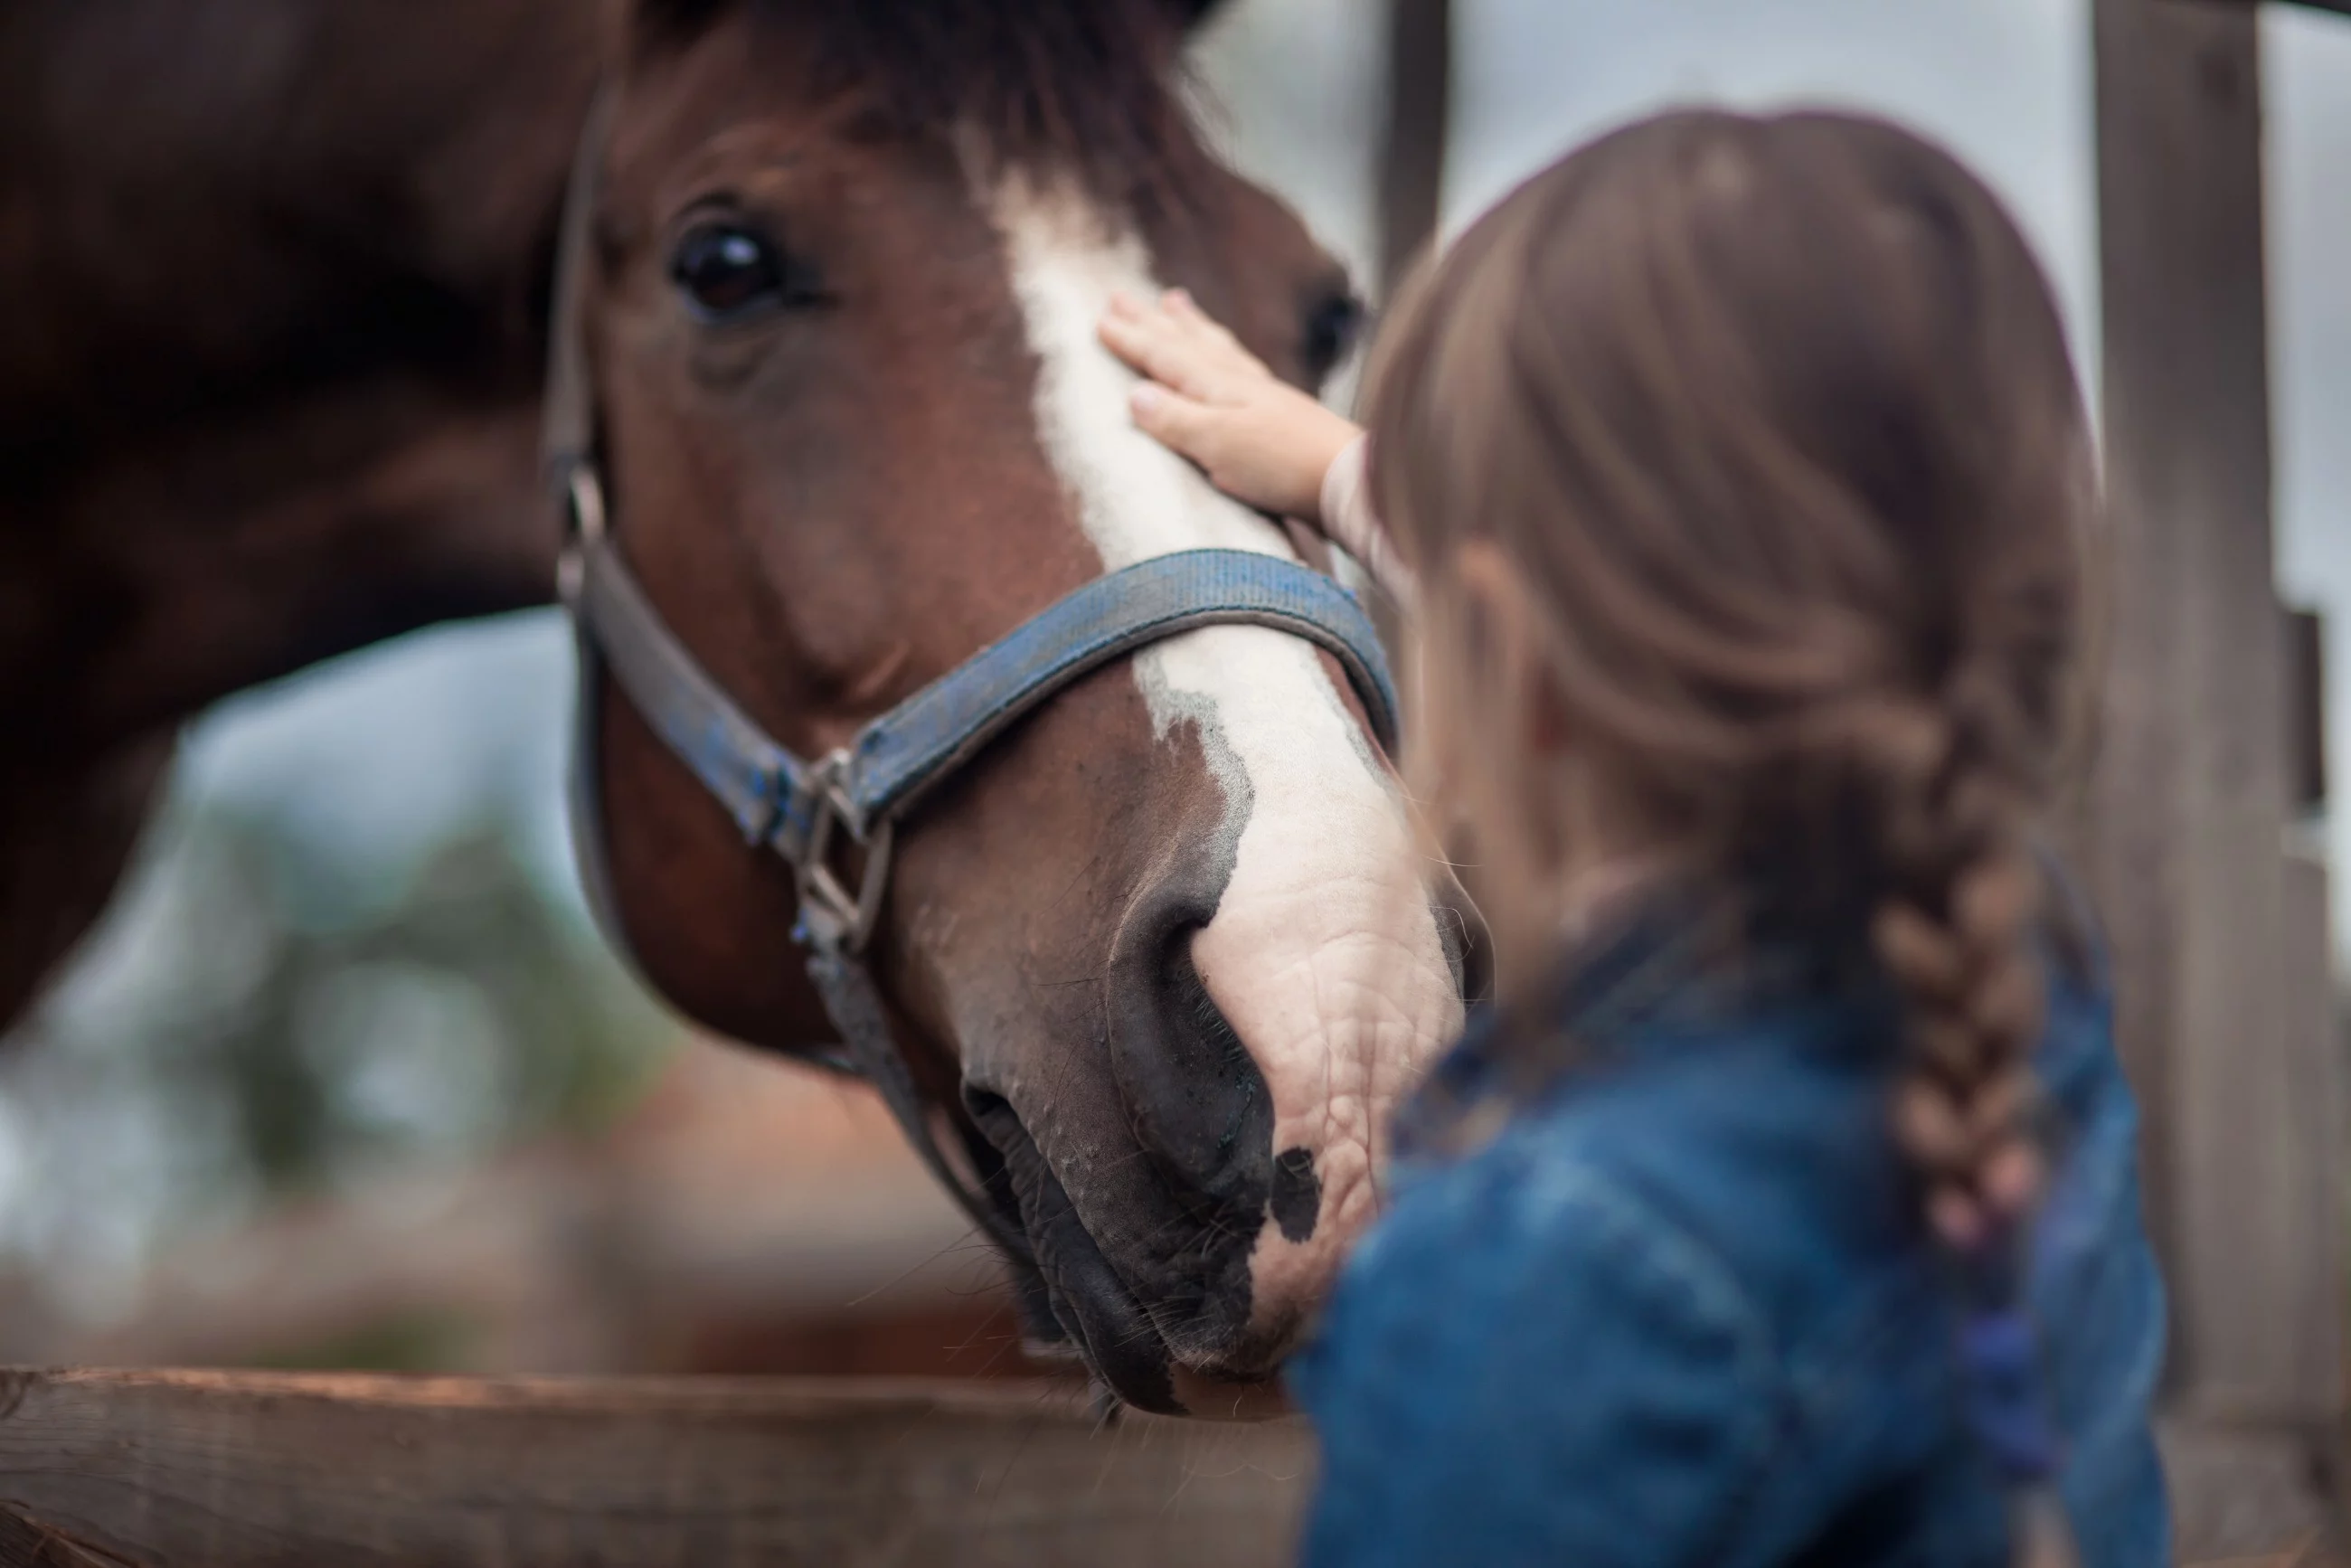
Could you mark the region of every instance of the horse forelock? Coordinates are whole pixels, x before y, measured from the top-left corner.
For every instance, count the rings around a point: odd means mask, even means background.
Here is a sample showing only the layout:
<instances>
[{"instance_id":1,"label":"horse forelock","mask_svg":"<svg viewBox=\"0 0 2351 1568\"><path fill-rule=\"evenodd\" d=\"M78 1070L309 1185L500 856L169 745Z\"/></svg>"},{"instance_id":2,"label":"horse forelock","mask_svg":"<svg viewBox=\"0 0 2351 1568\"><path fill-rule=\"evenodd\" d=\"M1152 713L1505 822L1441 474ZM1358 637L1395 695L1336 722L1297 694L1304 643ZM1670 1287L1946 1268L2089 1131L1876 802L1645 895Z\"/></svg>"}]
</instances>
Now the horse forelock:
<instances>
[{"instance_id":1,"label":"horse forelock","mask_svg":"<svg viewBox=\"0 0 2351 1568\"><path fill-rule=\"evenodd\" d=\"M1185 28L1212 7L1194 0L640 0L634 10L633 46L640 53L670 51L725 21L735 20L788 34L806 79L789 85L815 98L854 97L873 130L892 135L957 135L1005 165L1059 165L1101 196L1126 203L1180 195L1196 188L1203 167L1179 83Z\"/></svg>"}]
</instances>

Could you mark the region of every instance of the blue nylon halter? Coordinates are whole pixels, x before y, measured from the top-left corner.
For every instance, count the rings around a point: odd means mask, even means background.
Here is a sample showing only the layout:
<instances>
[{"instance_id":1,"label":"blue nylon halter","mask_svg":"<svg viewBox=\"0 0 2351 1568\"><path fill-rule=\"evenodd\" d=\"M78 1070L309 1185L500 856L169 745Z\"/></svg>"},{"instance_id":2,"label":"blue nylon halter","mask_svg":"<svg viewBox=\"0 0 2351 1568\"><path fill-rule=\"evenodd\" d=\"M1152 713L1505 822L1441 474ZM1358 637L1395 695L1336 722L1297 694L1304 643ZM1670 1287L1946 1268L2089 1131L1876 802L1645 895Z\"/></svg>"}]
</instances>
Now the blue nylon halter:
<instances>
[{"instance_id":1,"label":"blue nylon halter","mask_svg":"<svg viewBox=\"0 0 2351 1568\"><path fill-rule=\"evenodd\" d=\"M607 664L643 716L734 819L748 841L768 843L797 866L822 850L828 815L855 841L868 843L914 808L925 792L980 752L1014 722L1076 680L1152 643L1211 624L1263 624L1301 637L1332 653L1345 669L1383 746L1393 746L1398 729L1396 695L1376 631L1354 597L1327 576L1285 559L1241 549L1198 549L1154 558L1087 583L867 725L849 746L819 762L804 759L768 736L707 676L664 622L598 527L583 530L570 599Z\"/></svg>"},{"instance_id":2,"label":"blue nylon halter","mask_svg":"<svg viewBox=\"0 0 2351 1568\"><path fill-rule=\"evenodd\" d=\"M1345 668L1383 747L1393 747L1397 734L1397 702L1377 632L1355 598L1329 577L1289 560L1249 550L1196 549L1147 559L1081 587L868 726L852 745L846 789L855 830L910 808L929 787L982 748L1010 723L1081 675L1148 644L1200 626L1238 623L1265 625L1302 637L1333 653Z\"/></svg>"}]
</instances>

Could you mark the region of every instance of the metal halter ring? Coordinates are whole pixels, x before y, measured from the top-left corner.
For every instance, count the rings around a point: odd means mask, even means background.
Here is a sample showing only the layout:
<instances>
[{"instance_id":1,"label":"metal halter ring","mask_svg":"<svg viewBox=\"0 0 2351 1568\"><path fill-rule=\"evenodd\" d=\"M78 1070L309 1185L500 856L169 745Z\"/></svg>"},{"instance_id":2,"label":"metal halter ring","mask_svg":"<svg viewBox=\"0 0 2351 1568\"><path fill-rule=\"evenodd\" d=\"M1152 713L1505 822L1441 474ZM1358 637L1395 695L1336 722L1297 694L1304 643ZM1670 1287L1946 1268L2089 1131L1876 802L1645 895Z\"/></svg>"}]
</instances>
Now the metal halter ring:
<instances>
[{"instance_id":1,"label":"metal halter ring","mask_svg":"<svg viewBox=\"0 0 2351 1568\"><path fill-rule=\"evenodd\" d=\"M845 786L851 757L845 749L831 752L811 770L811 818L798 854L787 854L795 871L800 900L799 935L822 950L855 955L862 951L877 921L890 874L894 840L894 821L885 816L869 831L860 831L858 810ZM854 894L831 867L831 852L841 840L864 850L864 861Z\"/></svg>"}]
</instances>

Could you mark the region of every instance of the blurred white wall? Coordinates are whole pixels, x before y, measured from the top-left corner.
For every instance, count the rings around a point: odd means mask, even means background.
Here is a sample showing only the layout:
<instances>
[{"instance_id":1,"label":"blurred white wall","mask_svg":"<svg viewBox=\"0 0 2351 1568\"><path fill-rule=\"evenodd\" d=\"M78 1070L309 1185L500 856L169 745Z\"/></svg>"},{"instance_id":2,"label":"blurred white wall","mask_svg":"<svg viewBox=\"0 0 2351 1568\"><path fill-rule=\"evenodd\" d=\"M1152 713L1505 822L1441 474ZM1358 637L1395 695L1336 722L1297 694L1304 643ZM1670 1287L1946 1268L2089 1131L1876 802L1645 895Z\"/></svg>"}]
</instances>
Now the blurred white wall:
<instances>
[{"instance_id":1,"label":"blurred white wall","mask_svg":"<svg viewBox=\"0 0 2351 1568\"><path fill-rule=\"evenodd\" d=\"M1313 232L1363 279L1371 277L1376 249L1373 184L1384 111L1385 49L1376 21L1382 8L1369 0L1230 0L1201 38L1196 57L1202 119L1235 167L1287 196Z\"/></svg>"},{"instance_id":2,"label":"blurred white wall","mask_svg":"<svg viewBox=\"0 0 2351 1568\"><path fill-rule=\"evenodd\" d=\"M1690 102L1725 102L1746 109L1813 103L1885 112L1944 140L2007 196L2050 262L2077 332L2095 324L2095 198L2090 114L2087 0L1650 0L1631 6L1610 0L1457 0L1461 37L1446 211L1455 228L1533 169L1591 135L1646 111Z\"/></svg>"}]
</instances>

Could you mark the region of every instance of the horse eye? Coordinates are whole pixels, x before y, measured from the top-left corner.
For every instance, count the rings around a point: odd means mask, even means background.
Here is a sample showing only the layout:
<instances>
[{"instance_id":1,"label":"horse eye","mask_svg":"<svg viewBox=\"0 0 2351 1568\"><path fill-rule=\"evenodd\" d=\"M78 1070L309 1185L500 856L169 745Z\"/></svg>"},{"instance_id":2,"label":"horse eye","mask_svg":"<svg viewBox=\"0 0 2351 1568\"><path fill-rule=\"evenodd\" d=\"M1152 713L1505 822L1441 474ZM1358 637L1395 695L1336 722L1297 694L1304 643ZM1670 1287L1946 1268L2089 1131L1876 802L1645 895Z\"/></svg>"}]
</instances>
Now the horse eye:
<instances>
[{"instance_id":1,"label":"horse eye","mask_svg":"<svg viewBox=\"0 0 2351 1568\"><path fill-rule=\"evenodd\" d=\"M1308 312L1304 326L1303 350L1308 368L1316 382L1327 377L1351 349L1365 318L1362 303L1351 293L1334 293L1321 299Z\"/></svg>"},{"instance_id":2,"label":"horse eye","mask_svg":"<svg viewBox=\"0 0 2351 1568\"><path fill-rule=\"evenodd\" d=\"M756 230L736 223L711 223L696 226L682 238L673 256L669 275L684 293L695 313L706 321L724 322L776 306L805 302L815 295L807 279L798 277L774 243Z\"/></svg>"}]
</instances>

